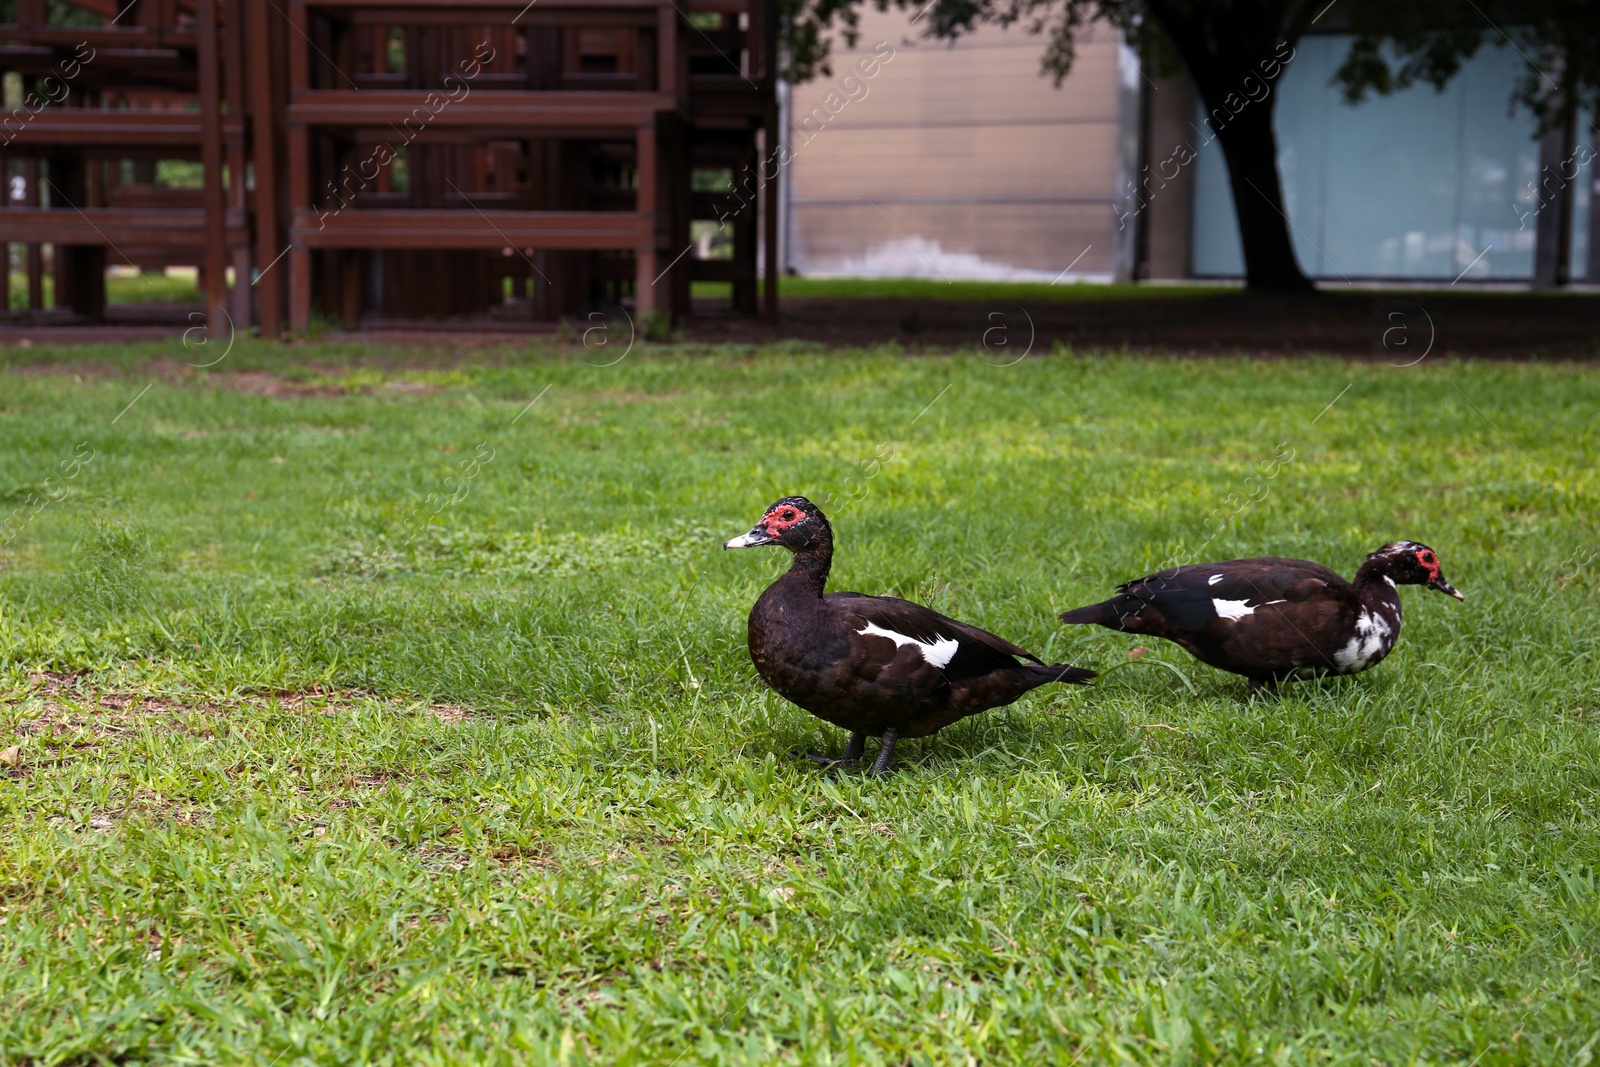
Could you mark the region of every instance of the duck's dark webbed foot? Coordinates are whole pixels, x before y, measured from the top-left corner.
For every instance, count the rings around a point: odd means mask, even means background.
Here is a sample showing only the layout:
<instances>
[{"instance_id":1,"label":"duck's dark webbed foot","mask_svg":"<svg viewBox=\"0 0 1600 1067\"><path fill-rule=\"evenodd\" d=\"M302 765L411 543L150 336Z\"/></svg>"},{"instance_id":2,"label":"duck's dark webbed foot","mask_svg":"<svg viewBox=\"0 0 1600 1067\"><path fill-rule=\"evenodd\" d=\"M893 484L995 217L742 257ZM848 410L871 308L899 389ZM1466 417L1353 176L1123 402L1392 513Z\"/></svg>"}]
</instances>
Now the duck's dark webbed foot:
<instances>
[{"instance_id":1,"label":"duck's dark webbed foot","mask_svg":"<svg viewBox=\"0 0 1600 1067\"><path fill-rule=\"evenodd\" d=\"M899 735L897 730L890 728L884 731L882 735L880 752L868 774L871 778L880 778L886 775L891 762L896 741Z\"/></svg>"},{"instance_id":2,"label":"duck's dark webbed foot","mask_svg":"<svg viewBox=\"0 0 1600 1067\"><path fill-rule=\"evenodd\" d=\"M843 757L835 758L813 753L807 753L808 758L827 770L832 771L860 760L863 754L866 735L861 732L853 732Z\"/></svg>"}]
</instances>

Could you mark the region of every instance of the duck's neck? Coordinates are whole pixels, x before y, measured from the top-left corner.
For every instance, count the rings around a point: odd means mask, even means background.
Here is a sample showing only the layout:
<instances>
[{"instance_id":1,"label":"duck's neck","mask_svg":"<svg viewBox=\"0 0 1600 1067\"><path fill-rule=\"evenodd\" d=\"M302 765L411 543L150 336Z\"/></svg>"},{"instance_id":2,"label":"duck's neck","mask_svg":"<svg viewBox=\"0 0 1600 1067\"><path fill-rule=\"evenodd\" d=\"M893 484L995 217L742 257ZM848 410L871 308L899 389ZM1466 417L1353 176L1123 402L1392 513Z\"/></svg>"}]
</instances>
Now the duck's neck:
<instances>
[{"instance_id":1,"label":"duck's neck","mask_svg":"<svg viewBox=\"0 0 1600 1067\"><path fill-rule=\"evenodd\" d=\"M1358 570L1352 583L1364 604L1374 608L1383 608L1398 617L1400 609L1400 600L1396 584L1386 573L1383 560L1366 560Z\"/></svg>"},{"instance_id":2,"label":"duck's neck","mask_svg":"<svg viewBox=\"0 0 1600 1067\"><path fill-rule=\"evenodd\" d=\"M791 566L778 581L793 593L797 593L809 599L821 600L831 566L832 549L830 544L823 544L817 548L795 553Z\"/></svg>"}]
</instances>

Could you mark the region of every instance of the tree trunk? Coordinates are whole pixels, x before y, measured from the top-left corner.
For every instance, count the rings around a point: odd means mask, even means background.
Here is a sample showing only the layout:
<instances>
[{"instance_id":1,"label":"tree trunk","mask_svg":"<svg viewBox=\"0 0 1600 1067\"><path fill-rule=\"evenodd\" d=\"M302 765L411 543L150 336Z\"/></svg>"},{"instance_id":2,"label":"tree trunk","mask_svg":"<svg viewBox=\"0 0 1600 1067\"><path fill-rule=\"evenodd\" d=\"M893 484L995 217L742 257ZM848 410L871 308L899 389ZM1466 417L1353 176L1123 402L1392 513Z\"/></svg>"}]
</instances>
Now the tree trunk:
<instances>
[{"instance_id":1,"label":"tree trunk","mask_svg":"<svg viewBox=\"0 0 1600 1067\"><path fill-rule=\"evenodd\" d=\"M1212 121L1227 164L1243 252L1247 285L1251 290L1281 292L1309 292L1315 288L1297 263L1280 184L1273 119L1274 96L1252 101L1247 99L1235 114L1224 105L1224 98L1237 106L1242 98L1226 90L1218 95L1199 87Z\"/></svg>"}]
</instances>

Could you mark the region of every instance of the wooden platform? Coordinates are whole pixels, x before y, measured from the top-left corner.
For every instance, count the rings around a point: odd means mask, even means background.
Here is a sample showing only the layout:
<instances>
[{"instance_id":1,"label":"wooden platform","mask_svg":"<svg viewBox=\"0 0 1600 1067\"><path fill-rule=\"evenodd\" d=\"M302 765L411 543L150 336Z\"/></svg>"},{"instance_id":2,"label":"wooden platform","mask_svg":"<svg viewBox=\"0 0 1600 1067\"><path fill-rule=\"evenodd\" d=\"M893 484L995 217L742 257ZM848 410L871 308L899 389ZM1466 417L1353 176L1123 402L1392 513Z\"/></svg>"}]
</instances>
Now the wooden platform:
<instances>
[{"instance_id":1,"label":"wooden platform","mask_svg":"<svg viewBox=\"0 0 1600 1067\"><path fill-rule=\"evenodd\" d=\"M354 328L364 320L456 319L498 309L525 309L530 328L601 299L675 319L685 313L691 279L732 280L735 307L757 311L758 245L765 244L766 313L776 313L776 183L751 180L776 138L774 0L477 0L464 4L407 0L15 0L15 24L0 26L0 70L21 74L25 105L0 116L0 155L12 180L0 213L0 239L27 247L28 313L39 322L102 320L107 264L198 266L210 319L257 324L266 335L307 328L316 314ZM713 184L759 188L759 197L731 217L703 191ZM716 222L725 258L697 259L694 223ZM175 165L199 163L198 186L173 179ZM43 277L53 274L55 298L47 307Z\"/></svg>"}]
</instances>

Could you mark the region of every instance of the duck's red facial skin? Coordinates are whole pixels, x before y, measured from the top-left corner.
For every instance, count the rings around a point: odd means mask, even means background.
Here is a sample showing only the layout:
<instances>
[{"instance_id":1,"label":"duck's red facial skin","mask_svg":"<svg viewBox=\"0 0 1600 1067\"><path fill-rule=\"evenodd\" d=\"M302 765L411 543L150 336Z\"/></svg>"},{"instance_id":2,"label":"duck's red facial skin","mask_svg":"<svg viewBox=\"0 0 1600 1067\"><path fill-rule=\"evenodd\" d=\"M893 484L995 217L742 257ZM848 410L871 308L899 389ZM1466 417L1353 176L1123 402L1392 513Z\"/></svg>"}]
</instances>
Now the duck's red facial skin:
<instances>
[{"instance_id":1,"label":"duck's red facial skin","mask_svg":"<svg viewBox=\"0 0 1600 1067\"><path fill-rule=\"evenodd\" d=\"M791 505L784 505L773 509L764 518L761 523L769 536L777 540L784 531L804 521L806 514L798 508Z\"/></svg>"},{"instance_id":2,"label":"duck's red facial skin","mask_svg":"<svg viewBox=\"0 0 1600 1067\"><path fill-rule=\"evenodd\" d=\"M1431 550L1421 549L1416 552L1416 558L1419 564L1427 571L1430 580L1439 580L1441 573L1441 568L1437 557Z\"/></svg>"}]
</instances>

